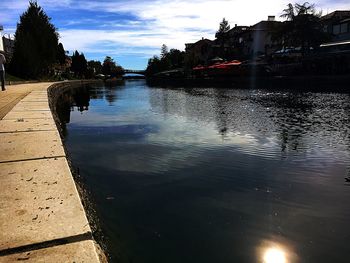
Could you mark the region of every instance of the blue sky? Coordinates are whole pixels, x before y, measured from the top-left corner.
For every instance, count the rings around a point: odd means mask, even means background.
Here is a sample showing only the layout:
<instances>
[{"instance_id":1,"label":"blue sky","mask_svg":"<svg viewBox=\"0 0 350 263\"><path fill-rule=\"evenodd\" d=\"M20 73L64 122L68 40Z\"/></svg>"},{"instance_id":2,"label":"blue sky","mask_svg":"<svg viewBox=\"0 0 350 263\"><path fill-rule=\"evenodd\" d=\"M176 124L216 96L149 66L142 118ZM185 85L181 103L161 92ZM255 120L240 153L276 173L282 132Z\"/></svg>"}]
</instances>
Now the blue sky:
<instances>
[{"instance_id":1,"label":"blue sky","mask_svg":"<svg viewBox=\"0 0 350 263\"><path fill-rule=\"evenodd\" d=\"M203 37L213 39L220 22L224 16L231 24L252 25L262 20L266 20L268 15L275 15L278 20L282 11L290 1L276 0L253 1L249 0L168 0L85 0L38 0L38 2L52 19L52 23L58 28L60 39L66 50L72 51L77 50L84 53L87 59L103 60L106 55L112 56L119 64L126 68L141 69L146 67L148 58L159 54L161 45L165 44L170 48L184 49L184 44L196 41ZM28 0L0 0L0 25L4 26L4 33L14 33L20 16L26 9L28 5ZM341 9L350 9L350 4L348 0L321 0L313 1L318 9L322 9L324 14Z\"/></svg>"}]
</instances>

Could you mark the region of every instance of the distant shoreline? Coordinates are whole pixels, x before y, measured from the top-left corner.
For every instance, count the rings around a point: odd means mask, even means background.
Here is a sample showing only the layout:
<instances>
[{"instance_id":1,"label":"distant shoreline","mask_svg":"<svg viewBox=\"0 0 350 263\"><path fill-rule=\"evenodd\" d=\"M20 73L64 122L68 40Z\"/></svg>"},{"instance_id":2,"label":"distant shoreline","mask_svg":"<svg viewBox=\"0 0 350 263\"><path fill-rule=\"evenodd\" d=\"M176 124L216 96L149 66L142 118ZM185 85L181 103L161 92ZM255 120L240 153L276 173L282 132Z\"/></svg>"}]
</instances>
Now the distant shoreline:
<instances>
[{"instance_id":1,"label":"distant shoreline","mask_svg":"<svg viewBox=\"0 0 350 263\"><path fill-rule=\"evenodd\" d=\"M206 87L211 86L217 88L225 88L229 87L234 88L255 88L278 89L308 90L345 91L350 91L349 87L350 79L350 74L346 74L344 75L306 75L284 76L259 76L253 77L249 76L243 77L213 77L203 78L169 77L148 77L147 82L152 86L161 86L165 85L182 86L188 87L189 86L204 86Z\"/></svg>"}]
</instances>

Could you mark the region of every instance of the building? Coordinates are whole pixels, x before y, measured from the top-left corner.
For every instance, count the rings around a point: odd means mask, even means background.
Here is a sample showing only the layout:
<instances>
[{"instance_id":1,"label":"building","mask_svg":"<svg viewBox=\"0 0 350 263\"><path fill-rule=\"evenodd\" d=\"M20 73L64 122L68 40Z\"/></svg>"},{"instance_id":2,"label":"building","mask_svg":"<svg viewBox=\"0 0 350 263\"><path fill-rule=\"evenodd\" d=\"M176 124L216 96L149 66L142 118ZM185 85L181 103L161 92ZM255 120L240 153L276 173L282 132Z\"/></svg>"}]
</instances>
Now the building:
<instances>
[{"instance_id":1,"label":"building","mask_svg":"<svg viewBox=\"0 0 350 263\"><path fill-rule=\"evenodd\" d=\"M347 40L350 41L350 10L338 10L326 15L321 17L321 19L324 25L324 32L329 33L332 37L332 42L345 41Z\"/></svg>"},{"instance_id":2,"label":"building","mask_svg":"<svg viewBox=\"0 0 350 263\"><path fill-rule=\"evenodd\" d=\"M8 34L6 38L5 34L2 38L3 46L5 54L9 59L12 58L14 51L14 38L13 38L9 35Z\"/></svg>"},{"instance_id":3,"label":"building","mask_svg":"<svg viewBox=\"0 0 350 263\"><path fill-rule=\"evenodd\" d=\"M226 60L240 59L244 58L242 56L242 41L241 36L245 31L249 29L249 27L247 26L238 26L237 24L225 34L225 36L220 39L215 39L212 43L212 47L211 45L212 51L211 58L216 57L222 58Z\"/></svg>"},{"instance_id":4,"label":"building","mask_svg":"<svg viewBox=\"0 0 350 263\"><path fill-rule=\"evenodd\" d=\"M202 39L194 43L189 43L185 44L186 60L188 65L194 66L198 64L203 64L203 65L207 64L210 58L212 58L213 49L212 48L213 44L212 40L202 38Z\"/></svg>"},{"instance_id":5,"label":"building","mask_svg":"<svg viewBox=\"0 0 350 263\"><path fill-rule=\"evenodd\" d=\"M234 27L227 32L229 40L232 44L237 43L238 43L242 42L241 35L248 30L249 30L249 26L238 26L236 23Z\"/></svg>"},{"instance_id":6,"label":"building","mask_svg":"<svg viewBox=\"0 0 350 263\"><path fill-rule=\"evenodd\" d=\"M4 47L2 39L2 35L3 27L4 26L0 25L0 51L4 51Z\"/></svg>"},{"instance_id":7,"label":"building","mask_svg":"<svg viewBox=\"0 0 350 263\"><path fill-rule=\"evenodd\" d=\"M14 38L9 34L4 34L3 31L3 26L0 25L0 51L2 51L4 52L7 59L9 60L12 58L14 50Z\"/></svg>"},{"instance_id":8,"label":"building","mask_svg":"<svg viewBox=\"0 0 350 263\"><path fill-rule=\"evenodd\" d=\"M273 39L273 35L279 28L283 23L279 21L275 21L275 16L269 16L268 20L260 22L250 27L240 34L239 39L243 47L242 51L245 56L250 58L262 55L270 55L279 48L279 43L276 43Z\"/></svg>"},{"instance_id":9,"label":"building","mask_svg":"<svg viewBox=\"0 0 350 263\"><path fill-rule=\"evenodd\" d=\"M234 27L227 32L228 36L226 46L225 44L226 51L225 53L228 59L232 60L233 59L242 59L244 58L243 49L244 48L243 41L243 37L244 33L248 31L250 27L248 26L238 26L236 23Z\"/></svg>"}]
</instances>

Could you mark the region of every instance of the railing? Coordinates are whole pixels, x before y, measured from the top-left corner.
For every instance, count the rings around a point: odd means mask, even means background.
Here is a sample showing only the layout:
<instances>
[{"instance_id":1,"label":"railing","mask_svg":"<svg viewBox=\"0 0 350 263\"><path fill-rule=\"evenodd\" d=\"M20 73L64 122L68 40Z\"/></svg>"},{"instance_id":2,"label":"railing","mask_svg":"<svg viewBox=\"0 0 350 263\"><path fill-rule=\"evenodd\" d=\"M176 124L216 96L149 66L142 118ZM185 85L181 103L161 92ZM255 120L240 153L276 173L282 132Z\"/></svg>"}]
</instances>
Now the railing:
<instances>
[{"instance_id":1,"label":"railing","mask_svg":"<svg viewBox=\"0 0 350 263\"><path fill-rule=\"evenodd\" d=\"M136 70L128 69L124 69L124 74L128 73L132 73L137 74L145 75L145 70Z\"/></svg>"}]
</instances>

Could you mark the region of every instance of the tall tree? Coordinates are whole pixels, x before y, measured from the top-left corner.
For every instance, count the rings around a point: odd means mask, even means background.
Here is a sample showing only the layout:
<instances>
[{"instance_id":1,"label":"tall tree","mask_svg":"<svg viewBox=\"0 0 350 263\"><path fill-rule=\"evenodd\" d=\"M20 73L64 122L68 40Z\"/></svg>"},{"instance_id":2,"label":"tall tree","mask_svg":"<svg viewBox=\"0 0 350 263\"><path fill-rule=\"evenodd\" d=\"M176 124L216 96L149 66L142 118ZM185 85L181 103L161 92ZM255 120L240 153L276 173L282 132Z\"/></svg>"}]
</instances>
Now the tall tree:
<instances>
[{"instance_id":1,"label":"tall tree","mask_svg":"<svg viewBox=\"0 0 350 263\"><path fill-rule=\"evenodd\" d=\"M170 68L171 69L173 69L183 67L184 63L185 52L181 51L177 49L170 49L170 50L167 56L169 60Z\"/></svg>"},{"instance_id":2,"label":"tall tree","mask_svg":"<svg viewBox=\"0 0 350 263\"><path fill-rule=\"evenodd\" d=\"M106 56L102 65L102 73L105 75L112 75L112 74L116 69L116 64L114 60L110 56Z\"/></svg>"},{"instance_id":3,"label":"tall tree","mask_svg":"<svg viewBox=\"0 0 350 263\"><path fill-rule=\"evenodd\" d=\"M161 57L162 59L166 57L168 53L169 53L168 48L164 43L161 47Z\"/></svg>"},{"instance_id":4,"label":"tall tree","mask_svg":"<svg viewBox=\"0 0 350 263\"><path fill-rule=\"evenodd\" d=\"M42 8L38 5L36 1L30 1L28 9L20 16L20 21L17 25L15 36L14 50L13 59L12 57L10 68L13 74L25 78L38 78L49 73L51 67L57 60L58 34L54 25L50 23L50 19L46 14Z\"/></svg>"},{"instance_id":5,"label":"tall tree","mask_svg":"<svg viewBox=\"0 0 350 263\"><path fill-rule=\"evenodd\" d=\"M287 8L283 10L281 17L286 18L286 20L283 24L279 32L278 31L274 39L279 39L283 42L284 46L295 47L301 47L303 53L308 52L312 48L317 48L322 42L327 40L329 36L323 31L323 27L322 22L320 18L322 13L316 11L314 4L310 4L306 1L305 3L292 5L293 4L288 4Z\"/></svg>"},{"instance_id":6,"label":"tall tree","mask_svg":"<svg viewBox=\"0 0 350 263\"><path fill-rule=\"evenodd\" d=\"M294 7L290 2L287 6L287 8L283 10L283 14L281 16L282 18L286 18L288 21L292 21L293 20L295 16Z\"/></svg>"},{"instance_id":7,"label":"tall tree","mask_svg":"<svg viewBox=\"0 0 350 263\"><path fill-rule=\"evenodd\" d=\"M216 32L215 36L219 42L221 47L220 51L220 55L223 57L225 57L226 52L225 51L225 44L228 38L228 31L230 30L230 26L228 22L224 17L221 23L220 21L219 30Z\"/></svg>"},{"instance_id":8,"label":"tall tree","mask_svg":"<svg viewBox=\"0 0 350 263\"><path fill-rule=\"evenodd\" d=\"M58 62L60 65L64 65L66 62L66 53L65 51L62 43L59 43L57 49L57 58Z\"/></svg>"},{"instance_id":9,"label":"tall tree","mask_svg":"<svg viewBox=\"0 0 350 263\"><path fill-rule=\"evenodd\" d=\"M226 37L227 32L230 30L230 26L228 22L224 17L221 23L220 21L220 23L219 28L215 35L216 38L219 39Z\"/></svg>"},{"instance_id":10,"label":"tall tree","mask_svg":"<svg viewBox=\"0 0 350 263\"><path fill-rule=\"evenodd\" d=\"M116 65L118 64L109 56L106 56L102 65L102 73L106 75L115 76L119 76L123 74L124 70L120 65Z\"/></svg>"},{"instance_id":11,"label":"tall tree","mask_svg":"<svg viewBox=\"0 0 350 263\"><path fill-rule=\"evenodd\" d=\"M92 71L94 75L95 74L101 74L102 72L102 65L100 61L90 60L90 62L89 60L87 64L88 66L88 70Z\"/></svg>"},{"instance_id":12,"label":"tall tree","mask_svg":"<svg viewBox=\"0 0 350 263\"><path fill-rule=\"evenodd\" d=\"M158 56L153 56L153 58L151 58L148 60L148 64L146 70L147 75L149 75L150 76L159 72L162 71L162 68L160 64L161 64L160 59Z\"/></svg>"},{"instance_id":13,"label":"tall tree","mask_svg":"<svg viewBox=\"0 0 350 263\"><path fill-rule=\"evenodd\" d=\"M74 73L76 77L83 77L87 72L87 62L85 57L83 53L80 54L78 51L75 51L72 56L72 60L71 69Z\"/></svg>"}]
</instances>

